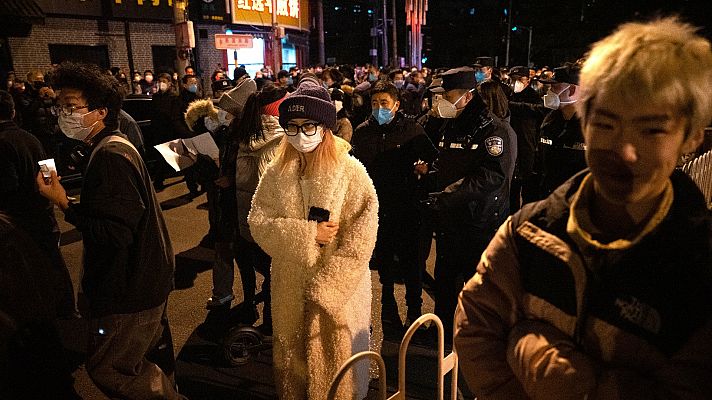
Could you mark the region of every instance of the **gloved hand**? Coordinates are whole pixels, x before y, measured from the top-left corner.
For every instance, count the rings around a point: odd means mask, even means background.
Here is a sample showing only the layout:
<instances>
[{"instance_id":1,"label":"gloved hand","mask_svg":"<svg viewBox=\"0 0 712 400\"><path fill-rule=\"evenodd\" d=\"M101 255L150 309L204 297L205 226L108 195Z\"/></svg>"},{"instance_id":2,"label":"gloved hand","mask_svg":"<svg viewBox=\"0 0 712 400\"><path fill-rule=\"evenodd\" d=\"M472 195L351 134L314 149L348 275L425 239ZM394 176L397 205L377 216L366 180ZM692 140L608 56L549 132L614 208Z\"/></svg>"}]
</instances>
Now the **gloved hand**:
<instances>
[{"instance_id":1,"label":"gloved hand","mask_svg":"<svg viewBox=\"0 0 712 400\"><path fill-rule=\"evenodd\" d=\"M513 327L509 335L507 351L507 360L513 372L532 399L582 399L595 388L596 374L591 359L585 354L577 350L572 339L555 327L547 322L531 320L523 320Z\"/></svg>"}]
</instances>

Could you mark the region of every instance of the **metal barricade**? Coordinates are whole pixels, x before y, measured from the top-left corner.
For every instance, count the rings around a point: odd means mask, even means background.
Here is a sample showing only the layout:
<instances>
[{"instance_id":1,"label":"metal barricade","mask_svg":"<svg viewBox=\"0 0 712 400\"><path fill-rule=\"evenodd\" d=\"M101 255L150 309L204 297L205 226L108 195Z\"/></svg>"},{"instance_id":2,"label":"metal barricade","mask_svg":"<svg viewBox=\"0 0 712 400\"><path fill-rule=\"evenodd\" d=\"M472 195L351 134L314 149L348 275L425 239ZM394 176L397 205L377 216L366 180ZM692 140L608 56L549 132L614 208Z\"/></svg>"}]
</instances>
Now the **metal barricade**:
<instances>
[{"instance_id":1,"label":"metal barricade","mask_svg":"<svg viewBox=\"0 0 712 400\"><path fill-rule=\"evenodd\" d=\"M711 150L685 163L681 168L698 186L702 192L708 208L712 210L712 150Z\"/></svg>"},{"instance_id":2,"label":"metal barricade","mask_svg":"<svg viewBox=\"0 0 712 400\"><path fill-rule=\"evenodd\" d=\"M451 395L450 400L456 400L458 392L457 384L458 372L458 360L455 350L447 356L444 356L444 329L441 320L434 314L428 313L415 320L405 334L399 347L398 378L398 391L390 397L386 397L386 377L385 364L380 354L370 351L361 352L351 357L340 369L332 382L327 398L331 400L335 399L337 389L343 377L354 363L364 358L372 358L377 361L379 372L379 400L406 400L406 377L405 373L407 349L411 339L420 326L429 321L433 321L438 330L438 369L437 400L444 400L444 376L452 370Z\"/></svg>"}]
</instances>

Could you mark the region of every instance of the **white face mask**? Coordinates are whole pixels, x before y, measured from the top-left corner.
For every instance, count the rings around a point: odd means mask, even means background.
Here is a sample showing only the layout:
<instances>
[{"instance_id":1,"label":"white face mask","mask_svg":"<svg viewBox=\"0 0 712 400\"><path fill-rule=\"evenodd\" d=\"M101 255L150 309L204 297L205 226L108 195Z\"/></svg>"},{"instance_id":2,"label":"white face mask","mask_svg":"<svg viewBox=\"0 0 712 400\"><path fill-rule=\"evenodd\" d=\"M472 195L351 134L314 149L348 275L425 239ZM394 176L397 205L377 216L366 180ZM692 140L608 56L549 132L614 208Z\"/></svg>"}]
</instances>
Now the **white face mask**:
<instances>
[{"instance_id":1,"label":"white face mask","mask_svg":"<svg viewBox=\"0 0 712 400\"><path fill-rule=\"evenodd\" d=\"M557 93L553 92L551 88L549 88L548 92L543 96L544 106L553 110L557 110L562 104L566 105L567 104L572 104L576 101L568 101L562 102L560 99L560 94L569 89L570 85L564 88L561 92Z\"/></svg>"},{"instance_id":2,"label":"white face mask","mask_svg":"<svg viewBox=\"0 0 712 400\"><path fill-rule=\"evenodd\" d=\"M308 153L314 151L318 145L322 142L323 136L323 128L319 127L318 126L316 134L310 136L306 136L302 131L298 132L295 136L291 136L287 135L287 139L290 144L298 151L302 153Z\"/></svg>"},{"instance_id":3,"label":"white face mask","mask_svg":"<svg viewBox=\"0 0 712 400\"><path fill-rule=\"evenodd\" d=\"M453 103L452 103L443 97L438 100L436 105L436 109L440 118L456 118L459 110L455 105L470 92L466 92L461 96Z\"/></svg>"},{"instance_id":4,"label":"white face mask","mask_svg":"<svg viewBox=\"0 0 712 400\"><path fill-rule=\"evenodd\" d=\"M164 82L159 82L159 90L162 92L164 92L168 90L168 83Z\"/></svg>"},{"instance_id":5,"label":"white face mask","mask_svg":"<svg viewBox=\"0 0 712 400\"><path fill-rule=\"evenodd\" d=\"M229 114L224 110L217 110L217 120L210 116L205 117L204 120L205 127L211 132L215 133L220 126L227 126L231 123L231 118L229 118Z\"/></svg>"},{"instance_id":6,"label":"white face mask","mask_svg":"<svg viewBox=\"0 0 712 400\"><path fill-rule=\"evenodd\" d=\"M95 121L91 126L87 127L84 126L83 121L85 116L94 111L95 110L82 114L74 112L68 116L63 115L63 114L58 117L58 124L63 133L68 137L73 139L82 141L87 138L99 121L100 120Z\"/></svg>"},{"instance_id":7,"label":"white face mask","mask_svg":"<svg viewBox=\"0 0 712 400\"><path fill-rule=\"evenodd\" d=\"M520 81L516 81L514 84L514 88L513 89L514 93L518 93L522 92L525 88L525 84Z\"/></svg>"}]
</instances>

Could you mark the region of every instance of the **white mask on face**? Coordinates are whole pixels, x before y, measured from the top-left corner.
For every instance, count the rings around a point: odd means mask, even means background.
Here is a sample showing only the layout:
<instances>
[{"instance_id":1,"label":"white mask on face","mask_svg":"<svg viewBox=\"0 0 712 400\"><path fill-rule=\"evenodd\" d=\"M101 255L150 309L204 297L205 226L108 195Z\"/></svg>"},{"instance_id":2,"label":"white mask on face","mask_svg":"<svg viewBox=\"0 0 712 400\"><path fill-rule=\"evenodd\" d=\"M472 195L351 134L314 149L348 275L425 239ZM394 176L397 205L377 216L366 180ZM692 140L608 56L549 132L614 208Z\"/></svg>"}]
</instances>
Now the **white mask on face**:
<instances>
[{"instance_id":1,"label":"white mask on face","mask_svg":"<svg viewBox=\"0 0 712 400\"><path fill-rule=\"evenodd\" d=\"M205 127L211 132L215 133L221 126L229 126L231 119L228 113L224 110L217 110L217 119L210 116L205 116L204 121Z\"/></svg>"},{"instance_id":2,"label":"white mask on face","mask_svg":"<svg viewBox=\"0 0 712 400\"><path fill-rule=\"evenodd\" d=\"M525 88L525 84L520 81L516 81L514 84L514 88L513 89L514 93L518 93L522 92Z\"/></svg>"},{"instance_id":3,"label":"white mask on face","mask_svg":"<svg viewBox=\"0 0 712 400\"><path fill-rule=\"evenodd\" d=\"M560 94L569 89L570 85L564 88L563 90L558 93L553 92L551 88L549 88L548 92L543 96L544 106L549 109L556 110L563 104L565 105L574 103L576 101L570 101L562 102L560 99Z\"/></svg>"},{"instance_id":4,"label":"white mask on face","mask_svg":"<svg viewBox=\"0 0 712 400\"><path fill-rule=\"evenodd\" d=\"M82 114L74 112L68 116L63 115L63 114L58 117L58 124L63 133L68 137L73 139L82 141L87 138L99 121L100 120L95 121L91 126L85 127L83 123L85 116L95 111L95 110Z\"/></svg>"},{"instance_id":5,"label":"white mask on face","mask_svg":"<svg viewBox=\"0 0 712 400\"><path fill-rule=\"evenodd\" d=\"M295 136L291 136L287 135L287 141L298 151L302 153L308 153L314 151L318 145L322 142L323 136L323 128L319 127L318 126L316 134L310 136L306 136L302 131L298 132Z\"/></svg>"},{"instance_id":6,"label":"white mask on face","mask_svg":"<svg viewBox=\"0 0 712 400\"><path fill-rule=\"evenodd\" d=\"M436 107L436 109L440 118L444 118L448 119L457 117L459 109L455 106L462 98L466 96L468 91L461 96L453 103L452 103L443 97L438 100Z\"/></svg>"}]
</instances>

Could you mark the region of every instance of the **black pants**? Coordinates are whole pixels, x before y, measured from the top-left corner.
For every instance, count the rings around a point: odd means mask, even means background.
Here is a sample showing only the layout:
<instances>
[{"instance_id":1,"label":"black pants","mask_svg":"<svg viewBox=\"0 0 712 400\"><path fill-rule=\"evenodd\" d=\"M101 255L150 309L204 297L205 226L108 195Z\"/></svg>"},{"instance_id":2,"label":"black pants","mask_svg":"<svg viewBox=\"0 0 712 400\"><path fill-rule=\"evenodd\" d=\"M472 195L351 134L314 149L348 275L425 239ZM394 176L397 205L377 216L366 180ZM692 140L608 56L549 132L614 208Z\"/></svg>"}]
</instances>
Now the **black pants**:
<instances>
[{"instance_id":1,"label":"black pants","mask_svg":"<svg viewBox=\"0 0 712 400\"><path fill-rule=\"evenodd\" d=\"M437 257L435 267L435 313L441 320L445 329L445 342L451 342L453 333L453 320L459 294L463 287L463 283L470 279L475 273L481 255L490 240L484 240L481 236L468 231L452 231L442 232L436 234L436 247Z\"/></svg>"},{"instance_id":2,"label":"black pants","mask_svg":"<svg viewBox=\"0 0 712 400\"><path fill-rule=\"evenodd\" d=\"M382 297L382 303L395 303L394 294L394 282L399 275L403 278L406 288L406 303L409 309L420 310L422 302L422 286L419 247L419 224L410 222L403 218L391 218L381 215L379 219L379 223L375 253L379 274L380 282L383 286Z\"/></svg>"},{"instance_id":3,"label":"black pants","mask_svg":"<svg viewBox=\"0 0 712 400\"><path fill-rule=\"evenodd\" d=\"M256 272L259 272L264 278L261 290L261 295L264 296L263 322L271 324L271 275L270 271L271 265L271 259L257 244L246 239L240 235L237 236L235 256L240 273L243 289L244 303L248 304L255 301L256 279Z\"/></svg>"}]
</instances>

